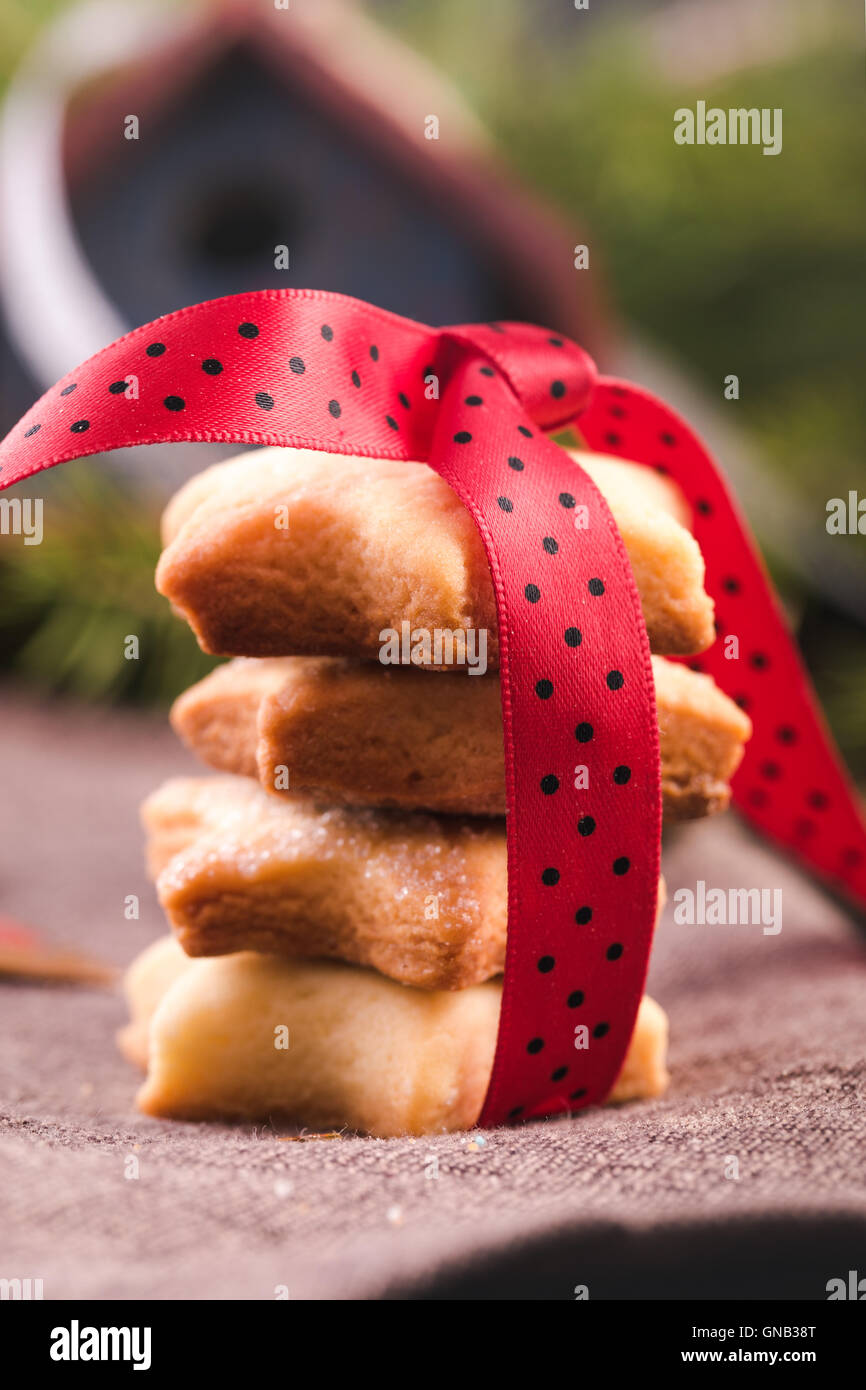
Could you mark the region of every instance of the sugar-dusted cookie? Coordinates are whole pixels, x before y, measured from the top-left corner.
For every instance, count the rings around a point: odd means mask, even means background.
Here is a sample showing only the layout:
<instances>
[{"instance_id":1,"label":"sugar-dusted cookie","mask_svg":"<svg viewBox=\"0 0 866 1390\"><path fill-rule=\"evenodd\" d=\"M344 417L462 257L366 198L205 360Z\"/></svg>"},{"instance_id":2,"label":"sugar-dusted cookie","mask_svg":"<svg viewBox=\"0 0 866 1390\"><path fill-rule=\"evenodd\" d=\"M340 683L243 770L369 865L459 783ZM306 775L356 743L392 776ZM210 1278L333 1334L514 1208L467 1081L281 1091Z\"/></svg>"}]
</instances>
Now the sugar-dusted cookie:
<instances>
[{"instance_id":1,"label":"sugar-dusted cookie","mask_svg":"<svg viewBox=\"0 0 866 1390\"><path fill-rule=\"evenodd\" d=\"M506 837L503 821L318 806L308 798L269 798L254 782L229 776L170 780L145 801L142 814L149 838L149 860L161 904L185 951L192 956L217 955L246 949L295 957L324 957L370 966L403 983L426 989L460 990L503 971L507 915Z\"/></svg>"},{"instance_id":2,"label":"sugar-dusted cookie","mask_svg":"<svg viewBox=\"0 0 866 1390\"><path fill-rule=\"evenodd\" d=\"M204 650L230 655L344 655L378 658L385 631L434 634L468 630L487 633L487 664L498 664L495 603L485 554L471 518L449 486L425 464L330 455L319 451L267 448L210 468L187 483L169 504L163 518L164 551L157 570L157 588L191 624ZM660 653L695 653L714 641L713 604L703 589L704 565L697 543L681 522L683 503L673 485L645 468L596 455L576 455L607 497L628 552L640 596L652 648ZM579 514L564 504L561 527L572 527ZM436 664L437 651L417 651L424 664Z\"/></svg>"},{"instance_id":3,"label":"sugar-dusted cookie","mask_svg":"<svg viewBox=\"0 0 866 1390\"><path fill-rule=\"evenodd\" d=\"M129 969L126 985L132 1021L119 1037L125 1056L148 1071L137 1102L145 1113L170 1118L285 1118L319 1129L349 1128L380 1137L453 1131L473 1126L480 1112L492 1067L502 988L497 981L446 994L399 986L372 971L326 962L294 962L247 952L208 961L190 961L169 937L153 944ZM666 1087L667 1018L660 1006L646 996L641 1004L629 1051L609 1099L616 1101L658 1096ZM561 1083L564 1097L580 1087L580 1049L551 1062L568 1069ZM576 1013L591 1027L597 1022L588 1000Z\"/></svg>"},{"instance_id":4,"label":"sugar-dusted cookie","mask_svg":"<svg viewBox=\"0 0 866 1390\"><path fill-rule=\"evenodd\" d=\"M496 673L444 682L412 668L396 669L351 659L298 657L236 660L224 665L179 697L170 716L176 732L203 760L218 770L259 778L266 791L310 792L336 804L389 806L476 815L503 815L506 808L499 681ZM729 781L740 762L751 728L749 718L707 677L659 657L652 658L659 720L665 818L671 820L701 816L726 808L730 794Z\"/></svg>"},{"instance_id":5,"label":"sugar-dusted cookie","mask_svg":"<svg viewBox=\"0 0 866 1390\"><path fill-rule=\"evenodd\" d=\"M503 968L506 919L506 849L504 823L357 809L317 807L311 800L268 797L254 782L239 778L172 779L147 799L142 815L149 838L149 858L162 906L184 949L191 955L216 955L245 949L303 957L319 956L371 966L402 982L430 989L457 989L489 978Z\"/></svg>"}]
</instances>

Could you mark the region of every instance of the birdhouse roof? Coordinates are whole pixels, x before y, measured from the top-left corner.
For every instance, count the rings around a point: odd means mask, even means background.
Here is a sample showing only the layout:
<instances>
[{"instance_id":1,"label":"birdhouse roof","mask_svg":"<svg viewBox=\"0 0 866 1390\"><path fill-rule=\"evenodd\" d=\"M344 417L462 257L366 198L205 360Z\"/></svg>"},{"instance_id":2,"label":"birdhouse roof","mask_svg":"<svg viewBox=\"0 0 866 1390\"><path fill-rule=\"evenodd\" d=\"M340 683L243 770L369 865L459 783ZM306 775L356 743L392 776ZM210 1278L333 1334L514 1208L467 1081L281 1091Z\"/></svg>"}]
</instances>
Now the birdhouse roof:
<instances>
[{"instance_id":1,"label":"birdhouse roof","mask_svg":"<svg viewBox=\"0 0 866 1390\"><path fill-rule=\"evenodd\" d=\"M349 0L319 0L282 9L248 0L212 0L193 11L179 11L173 26L144 51L76 94L68 113L64 147L67 176L73 183L116 155L116 123L132 110L142 119L172 112L192 86L235 50L244 50L325 120L349 131L353 140L391 166L408 185L422 188L510 283L520 284L528 315L578 340L602 362L608 351L609 316L600 303L596 274L574 271L572 246L586 240L580 228L562 221L508 174L483 128L455 90L429 62L383 28ZM438 119L439 139L426 138L425 125L431 115Z\"/></svg>"}]
</instances>

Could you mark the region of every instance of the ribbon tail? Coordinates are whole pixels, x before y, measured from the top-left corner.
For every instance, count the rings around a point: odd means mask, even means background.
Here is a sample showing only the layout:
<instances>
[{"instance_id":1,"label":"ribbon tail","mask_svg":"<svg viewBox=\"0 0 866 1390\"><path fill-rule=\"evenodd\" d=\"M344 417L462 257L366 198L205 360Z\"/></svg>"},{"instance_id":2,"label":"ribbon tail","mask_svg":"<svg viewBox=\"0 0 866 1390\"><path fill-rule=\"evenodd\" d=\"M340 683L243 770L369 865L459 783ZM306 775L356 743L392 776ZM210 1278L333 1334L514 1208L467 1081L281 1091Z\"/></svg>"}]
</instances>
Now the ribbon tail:
<instances>
[{"instance_id":1,"label":"ribbon tail","mask_svg":"<svg viewBox=\"0 0 866 1390\"><path fill-rule=\"evenodd\" d=\"M476 331L480 347L453 367L428 460L464 502L484 543L496 599L506 767L509 905L506 962L496 1055L480 1124L490 1125L581 1108L605 1100L618 1075L633 1032L645 981L659 894L661 807L658 727L649 646L641 605L625 548L607 504L588 475L538 429L502 376L489 367L489 340Z\"/></svg>"},{"instance_id":2,"label":"ribbon tail","mask_svg":"<svg viewBox=\"0 0 866 1390\"><path fill-rule=\"evenodd\" d=\"M708 673L753 719L754 733L732 785L735 805L757 829L862 909L866 906L866 828L861 803L830 732L755 541L724 476L697 435L678 414L648 392L626 381L601 377L578 425L590 449L623 457L656 469L676 481L692 510L694 534L706 563L706 587L716 605L717 640L709 650L688 661L691 668Z\"/></svg>"}]
</instances>

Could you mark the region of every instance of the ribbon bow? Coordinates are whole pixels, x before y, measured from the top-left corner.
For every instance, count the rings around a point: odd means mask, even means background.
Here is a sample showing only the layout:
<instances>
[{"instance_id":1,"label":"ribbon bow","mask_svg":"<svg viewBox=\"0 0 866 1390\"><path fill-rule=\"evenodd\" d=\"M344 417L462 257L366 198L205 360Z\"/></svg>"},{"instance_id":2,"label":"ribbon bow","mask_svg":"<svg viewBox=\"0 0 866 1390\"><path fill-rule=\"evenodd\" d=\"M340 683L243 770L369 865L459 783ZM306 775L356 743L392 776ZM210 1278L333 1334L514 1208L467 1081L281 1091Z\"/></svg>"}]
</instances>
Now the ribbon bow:
<instances>
[{"instance_id":1,"label":"ribbon bow","mask_svg":"<svg viewBox=\"0 0 866 1390\"><path fill-rule=\"evenodd\" d=\"M313 291L265 291L219 299L178 311L128 333L45 393L0 445L0 489L65 460L131 445L173 441L236 441L428 462L456 492L471 515L484 545L496 596L506 772L509 906L506 965L495 1061L481 1124L573 1110L603 1100L626 1054L644 984L656 910L661 819L658 735L649 648L640 602L623 544L606 503L586 473L544 434L576 419L589 446L669 472L691 504L721 633L739 636L740 659L730 661L718 641L699 664L753 716L756 731L734 784L735 800L755 824L862 903L866 902L866 834L856 798L826 729L751 538L722 477L695 435L668 407L632 384L601 378L581 348L540 327L507 323L432 329L343 296Z\"/></svg>"}]
</instances>

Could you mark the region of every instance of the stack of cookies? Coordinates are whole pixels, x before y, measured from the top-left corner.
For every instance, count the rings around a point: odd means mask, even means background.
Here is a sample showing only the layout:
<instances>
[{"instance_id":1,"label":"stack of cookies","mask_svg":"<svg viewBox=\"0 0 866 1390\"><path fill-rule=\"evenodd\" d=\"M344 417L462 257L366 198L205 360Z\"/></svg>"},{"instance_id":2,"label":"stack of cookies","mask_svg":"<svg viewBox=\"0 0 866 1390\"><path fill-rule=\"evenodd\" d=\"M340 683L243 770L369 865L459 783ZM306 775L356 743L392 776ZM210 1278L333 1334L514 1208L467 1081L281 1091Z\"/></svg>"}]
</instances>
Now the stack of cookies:
<instances>
[{"instance_id":1,"label":"stack of cookies","mask_svg":"<svg viewBox=\"0 0 866 1390\"><path fill-rule=\"evenodd\" d=\"M145 951L127 975L132 1020L121 1036L125 1053L148 1070L138 1103L150 1114L188 1118L286 1116L313 1127L348 1127L383 1136L471 1127L481 1110L495 1051L507 920L505 789L495 602L484 550L472 521L446 483L425 465L269 447L208 469L184 486L167 507L157 587L191 625L203 649L234 658L180 697L171 713L175 731L219 776L172 780L144 805L150 868L173 934ZM606 497L630 557L652 649L661 743L664 815L670 821L723 810L750 728L748 718L707 677L665 658L701 652L714 640L713 609L683 499L667 478L620 460L575 453ZM645 997L612 1100L656 1095L664 1088L667 1023L660 1006ZM562 1058L563 1096L568 1098L568 1058ZM578 1014L584 998L576 989L568 1001Z\"/></svg>"}]
</instances>

